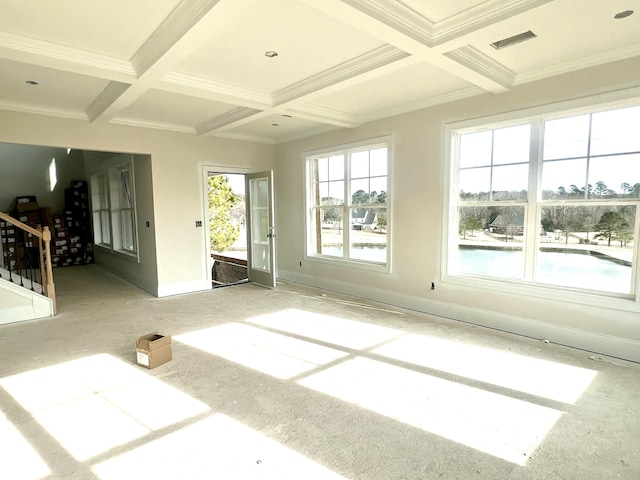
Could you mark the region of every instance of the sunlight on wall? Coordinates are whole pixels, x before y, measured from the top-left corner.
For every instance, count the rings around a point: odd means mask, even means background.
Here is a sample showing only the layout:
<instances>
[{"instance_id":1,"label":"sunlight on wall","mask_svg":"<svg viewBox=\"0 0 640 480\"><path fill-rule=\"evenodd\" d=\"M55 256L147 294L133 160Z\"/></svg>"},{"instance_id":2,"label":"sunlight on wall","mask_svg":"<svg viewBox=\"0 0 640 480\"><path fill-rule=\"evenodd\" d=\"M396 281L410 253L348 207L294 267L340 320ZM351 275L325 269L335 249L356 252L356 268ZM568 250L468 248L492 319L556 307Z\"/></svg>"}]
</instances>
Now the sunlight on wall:
<instances>
[{"instance_id":1,"label":"sunlight on wall","mask_svg":"<svg viewBox=\"0 0 640 480\"><path fill-rule=\"evenodd\" d=\"M57 177L56 160L54 156L51 161L49 167L49 175L50 187L50 191L53 192L57 183Z\"/></svg>"},{"instance_id":2,"label":"sunlight on wall","mask_svg":"<svg viewBox=\"0 0 640 480\"><path fill-rule=\"evenodd\" d=\"M95 465L92 470L99 480L119 480L127 478L157 478L199 480L221 479L228 480L299 480L303 479L324 480L345 480L341 476L229 417L218 413L142 446Z\"/></svg>"},{"instance_id":3,"label":"sunlight on wall","mask_svg":"<svg viewBox=\"0 0 640 480\"><path fill-rule=\"evenodd\" d=\"M562 415L560 411L427 375L373 360L357 357L296 382L301 385L332 396L456 442L519 465L525 465L527 459Z\"/></svg>"},{"instance_id":4,"label":"sunlight on wall","mask_svg":"<svg viewBox=\"0 0 640 480\"><path fill-rule=\"evenodd\" d=\"M0 410L0 478L4 479L21 480L39 480L49 476L51 472L49 468L35 450L18 430L6 417Z\"/></svg>"},{"instance_id":5,"label":"sunlight on wall","mask_svg":"<svg viewBox=\"0 0 640 480\"><path fill-rule=\"evenodd\" d=\"M444 340L436 338L412 334L374 350L373 352L391 358L453 374L557 401L574 404L595 378L596 371L493 349L476 346L457 341Z\"/></svg>"},{"instance_id":6,"label":"sunlight on wall","mask_svg":"<svg viewBox=\"0 0 640 480\"><path fill-rule=\"evenodd\" d=\"M347 356L347 353L267 331L247 325L236 323L231 323L172 337L174 340L227 359L234 362L280 379L287 379L311 370L328 363Z\"/></svg>"},{"instance_id":7,"label":"sunlight on wall","mask_svg":"<svg viewBox=\"0 0 640 480\"><path fill-rule=\"evenodd\" d=\"M209 407L201 402L149 375L138 367L125 363L107 354L99 354L72 361L0 379L0 385L77 460L87 460L110 449L142 437L151 432L208 411Z\"/></svg>"},{"instance_id":8,"label":"sunlight on wall","mask_svg":"<svg viewBox=\"0 0 640 480\"><path fill-rule=\"evenodd\" d=\"M297 309L287 309L285 310L248 319L248 322L275 329L296 334L341 346L356 349L370 348L383 342L406 334L401 331L379 326L306 311Z\"/></svg>"}]
</instances>

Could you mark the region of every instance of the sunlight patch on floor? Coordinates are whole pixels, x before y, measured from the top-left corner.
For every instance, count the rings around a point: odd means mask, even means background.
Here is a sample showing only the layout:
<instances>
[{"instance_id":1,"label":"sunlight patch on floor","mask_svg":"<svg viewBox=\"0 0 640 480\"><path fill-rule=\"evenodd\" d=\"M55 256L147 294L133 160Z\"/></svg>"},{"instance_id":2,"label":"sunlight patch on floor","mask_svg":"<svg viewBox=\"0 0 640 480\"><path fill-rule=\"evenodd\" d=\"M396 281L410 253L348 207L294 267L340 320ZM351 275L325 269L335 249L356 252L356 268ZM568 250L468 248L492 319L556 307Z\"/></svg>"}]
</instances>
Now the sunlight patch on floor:
<instances>
[{"instance_id":1,"label":"sunlight patch on floor","mask_svg":"<svg viewBox=\"0 0 640 480\"><path fill-rule=\"evenodd\" d=\"M247 325L236 323L231 323L172 337L174 341L180 342L226 359L247 367L280 379L287 379L314 369L318 367L347 356L345 352L321 346Z\"/></svg>"},{"instance_id":2,"label":"sunlight patch on floor","mask_svg":"<svg viewBox=\"0 0 640 480\"><path fill-rule=\"evenodd\" d=\"M480 381L545 398L570 404L574 404L595 378L597 371L539 359L504 351L472 345L458 341L453 341L412 334L376 349L373 352L387 357Z\"/></svg>"},{"instance_id":3,"label":"sunlight patch on floor","mask_svg":"<svg viewBox=\"0 0 640 480\"><path fill-rule=\"evenodd\" d=\"M4 479L19 480L39 480L49 476L51 472L47 465L32 446L19 431L6 417L0 410L0 453L0 478Z\"/></svg>"},{"instance_id":4,"label":"sunlight patch on floor","mask_svg":"<svg viewBox=\"0 0 640 480\"><path fill-rule=\"evenodd\" d=\"M64 363L7 377L0 379L0 385L77 460L87 460L112 448L142 437L151 432L208 411L209 406L151 376L139 367L125 363L108 354L99 354Z\"/></svg>"},{"instance_id":5,"label":"sunlight patch on floor","mask_svg":"<svg viewBox=\"0 0 640 480\"><path fill-rule=\"evenodd\" d=\"M218 413L142 446L95 465L92 469L98 480L120 480L126 478L156 478L202 480L220 479L229 480L299 480L303 479L324 480L346 480L337 474L302 455L255 431L243 424L223 414Z\"/></svg>"},{"instance_id":6,"label":"sunlight patch on floor","mask_svg":"<svg viewBox=\"0 0 640 480\"><path fill-rule=\"evenodd\" d=\"M357 357L298 381L299 384L453 441L519 465L524 465L528 458L561 416L563 412L391 365L385 363Z\"/></svg>"},{"instance_id":7,"label":"sunlight patch on floor","mask_svg":"<svg viewBox=\"0 0 640 480\"><path fill-rule=\"evenodd\" d=\"M297 309L288 309L251 318L247 322L311 338L336 345L354 349L363 349L372 347L390 339L397 338L405 333L401 331L370 324Z\"/></svg>"}]
</instances>

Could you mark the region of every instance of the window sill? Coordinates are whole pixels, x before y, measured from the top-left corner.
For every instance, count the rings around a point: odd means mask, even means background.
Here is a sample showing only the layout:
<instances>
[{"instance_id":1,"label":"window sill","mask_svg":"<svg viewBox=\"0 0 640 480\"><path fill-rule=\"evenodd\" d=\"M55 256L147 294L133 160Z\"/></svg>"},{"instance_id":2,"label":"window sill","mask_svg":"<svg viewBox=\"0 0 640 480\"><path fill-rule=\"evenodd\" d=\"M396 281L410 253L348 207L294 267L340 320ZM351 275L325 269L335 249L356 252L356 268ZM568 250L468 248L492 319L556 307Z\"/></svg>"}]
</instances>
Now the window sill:
<instances>
[{"instance_id":1,"label":"window sill","mask_svg":"<svg viewBox=\"0 0 640 480\"><path fill-rule=\"evenodd\" d=\"M382 273L391 273L390 265L386 264L367 262L363 262L355 260L336 257L324 256L305 256L305 261L321 264L336 266L336 267L349 268Z\"/></svg>"},{"instance_id":2,"label":"window sill","mask_svg":"<svg viewBox=\"0 0 640 480\"><path fill-rule=\"evenodd\" d=\"M591 293L584 290L573 289L566 287L527 284L483 277L460 276L446 275L441 279L445 283L461 287L487 290L497 293L504 293L510 295L523 296L566 303L571 303L630 312L640 312L640 305L631 295L627 296L595 292Z\"/></svg>"}]
</instances>

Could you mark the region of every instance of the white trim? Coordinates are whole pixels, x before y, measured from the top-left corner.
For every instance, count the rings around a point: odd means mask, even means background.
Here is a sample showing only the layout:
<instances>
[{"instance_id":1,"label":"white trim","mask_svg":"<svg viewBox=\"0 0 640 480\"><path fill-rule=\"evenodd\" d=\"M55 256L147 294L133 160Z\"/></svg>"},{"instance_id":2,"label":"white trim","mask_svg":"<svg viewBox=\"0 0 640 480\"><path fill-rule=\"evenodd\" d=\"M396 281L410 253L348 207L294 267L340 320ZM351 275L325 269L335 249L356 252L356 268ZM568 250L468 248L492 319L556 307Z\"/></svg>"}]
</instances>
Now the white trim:
<instances>
[{"instance_id":1,"label":"white trim","mask_svg":"<svg viewBox=\"0 0 640 480\"><path fill-rule=\"evenodd\" d=\"M362 114L362 119L363 123L385 118L422 109L463 99L485 93L485 90L476 86L469 86L453 91L411 102L367 113Z\"/></svg>"},{"instance_id":2,"label":"white trim","mask_svg":"<svg viewBox=\"0 0 640 480\"><path fill-rule=\"evenodd\" d=\"M283 280L312 286L398 307L405 308L455 321L459 321L551 342L558 344L620 358L640 363L640 341L634 340L577 329L506 314L418 297L331 279L328 279L281 269L279 278Z\"/></svg>"},{"instance_id":3,"label":"white trim","mask_svg":"<svg viewBox=\"0 0 640 480\"><path fill-rule=\"evenodd\" d=\"M158 297L164 297L183 294L193 293L210 290L212 289L211 282L204 280L196 280L188 282L183 282L160 285L158 287Z\"/></svg>"},{"instance_id":4,"label":"white trim","mask_svg":"<svg viewBox=\"0 0 640 480\"><path fill-rule=\"evenodd\" d=\"M392 273L392 237L393 233L392 214L393 195L392 188L393 156L393 134L378 137L303 153L303 177L304 193L303 204L304 245L303 260L348 268L354 268L383 273ZM375 262L345 257L335 257L324 255L309 254L309 211L313 203L310 198L310 190L309 165L312 160L322 156L329 156L339 153L345 153L345 168L350 169L349 154L353 152L376 149L383 147L387 149L387 198L392 200L379 207L386 209L388 225L392 227L387 232L386 259L384 263ZM349 210L350 200L345 197L345 204L340 207ZM349 179L347 174L344 180L346 192L348 185ZM345 231L345 237L349 236Z\"/></svg>"},{"instance_id":5,"label":"white trim","mask_svg":"<svg viewBox=\"0 0 640 480\"><path fill-rule=\"evenodd\" d=\"M194 90L193 95L196 96L204 91L220 97L220 101L232 99L245 101L247 107L267 109L272 106L270 95L264 92L218 81L185 73L177 72L169 72L160 79L159 89L174 91L170 86L174 85Z\"/></svg>"},{"instance_id":6,"label":"white trim","mask_svg":"<svg viewBox=\"0 0 640 480\"><path fill-rule=\"evenodd\" d=\"M187 126L165 122L161 122L143 119L139 119L121 116L115 116L109 120L109 123L114 124L122 125L145 128L157 129L190 134L196 134L195 128Z\"/></svg>"},{"instance_id":7,"label":"white trim","mask_svg":"<svg viewBox=\"0 0 640 480\"><path fill-rule=\"evenodd\" d=\"M46 59L54 59L65 64L64 70L76 73L84 73L86 66L91 70L91 74L107 79L135 80L135 71L131 63L123 59L71 47L46 41L5 32L0 32L0 49L5 49L17 52L21 55L32 55Z\"/></svg>"},{"instance_id":8,"label":"white trim","mask_svg":"<svg viewBox=\"0 0 640 480\"><path fill-rule=\"evenodd\" d=\"M205 246L205 261L204 265L205 271L203 277L208 283L210 290L212 279L212 273L213 261L211 257L211 241L209 233L210 229L209 214L208 191L208 178L212 175L238 174L245 175L252 173L253 170L247 167L230 166L199 163L199 167L201 171L200 193L202 200L202 212Z\"/></svg>"},{"instance_id":9,"label":"white trim","mask_svg":"<svg viewBox=\"0 0 640 480\"><path fill-rule=\"evenodd\" d=\"M352 82L360 76L376 70L403 59L408 58L410 54L391 45L383 45L354 58L311 76L291 85L274 92L272 96L274 106L285 104L295 100L300 100L310 95L317 97L326 89L335 85L348 81Z\"/></svg>"},{"instance_id":10,"label":"white trim","mask_svg":"<svg viewBox=\"0 0 640 480\"><path fill-rule=\"evenodd\" d=\"M85 112L52 107L15 102L1 100L0 103L0 110L5 110L40 115L51 116L76 120L88 121L89 119Z\"/></svg>"}]
</instances>

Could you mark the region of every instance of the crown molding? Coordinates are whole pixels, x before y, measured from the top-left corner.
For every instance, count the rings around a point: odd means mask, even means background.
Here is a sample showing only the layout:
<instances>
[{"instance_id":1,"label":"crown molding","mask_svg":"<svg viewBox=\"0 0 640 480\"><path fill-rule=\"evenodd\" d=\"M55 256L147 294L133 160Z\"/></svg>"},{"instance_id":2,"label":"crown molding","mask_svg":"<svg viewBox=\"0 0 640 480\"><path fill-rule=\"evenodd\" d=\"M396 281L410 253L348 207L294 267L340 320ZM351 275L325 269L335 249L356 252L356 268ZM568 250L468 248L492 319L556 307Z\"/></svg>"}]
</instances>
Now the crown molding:
<instances>
[{"instance_id":1,"label":"crown molding","mask_svg":"<svg viewBox=\"0 0 640 480\"><path fill-rule=\"evenodd\" d=\"M608 63L623 60L640 55L640 43L591 55L574 60L550 65L528 72L516 75L514 85L518 85L544 79L550 77L563 74L582 69L594 67Z\"/></svg>"},{"instance_id":2,"label":"crown molding","mask_svg":"<svg viewBox=\"0 0 640 480\"><path fill-rule=\"evenodd\" d=\"M505 19L533 9L545 4L549 3L554 0L488 0L438 22L434 26L432 40L433 38L433 46L442 44L490 25L495 24Z\"/></svg>"},{"instance_id":3,"label":"crown molding","mask_svg":"<svg viewBox=\"0 0 640 480\"><path fill-rule=\"evenodd\" d=\"M213 80L206 78L178 72L169 72L161 78L160 84L158 88L172 91L176 91L169 85L173 85L184 88L178 89L180 93L188 94L188 90L193 90L192 96L201 96L203 91L213 95L211 99L227 103L236 104L242 103L242 106L253 108L267 108L271 107L271 96L263 92Z\"/></svg>"},{"instance_id":4,"label":"crown molding","mask_svg":"<svg viewBox=\"0 0 640 480\"><path fill-rule=\"evenodd\" d=\"M361 125L361 121L359 116L322 106L313 104L302 104L286 108L286 112L294 117L316 122L323 123L346 128L354 128Z\"/></svg>"},{"instance_id":5,"label":"crown molding","mask_svg":"<svg viewBox=\"0 0 640 480\"><path fill-rule=\"evenodd\" d=\"M284 136L277 139L276 144L280 144L289 142L301 139L334 131L341 128L333 125L321 125L321 126Z\"/></svg>"},{"instance_id":6,"label":"crown molding","mask_svg":"<svg viewBox=\"0 0 640 480\"><path fill-rule=\"evenodd\" d=\"M201 135L221 129L225 127L231 126L237 122L239 122L262 112L259 110L242 107L237 107L223 114L199 124L195 128L198 135Z\"/></svg>"},{"instance_id":7,"label":"crown molding","mask_svg":"<svg viewBox=\"0 0 640 480\"><path fill-rule=\"evenodd\" d=\"M485 89L475 86L470 86L451 92L449 92L413 102L411 102L363 115L363 122L368 122L402 114L427 108L475 96L486 93Z\"/></svg>"},{"instance_id":8,"label":"crown molding","mask_svg":"<svg viewBox=\"0 0 640 480\"><path fill-rule=\"evenodd\" d=\"M69 119L88 121L88 117L84 112L52 107L5 101L0 100L0 110L6 110L25 113L50 116Z\"/></svg>"},{"instance_id":9,"label":"crown molding","mask_svg":"<svg viewBox=\"0 0 640 480\"><path fill-rule=\"evenodd\" d=\"M247 141L255 143L269 144L274 145L278 142L271 138L257 136L246 134L238 134L224 131L226 132L217 132L209 134L210 136L229 139L236 140Z\"/></svg>"},{"instance_id":10,"label":"crown molding","mask_svg":"<svg viewBox=\"0 0 640 480\"><path fill-rule=\"evenodd\" d=\"M111 119L109 123L129 126L172 131L190 134L195 134L196 130L192 127L164 122L160 122L121 116L117 116Z\"/></svg>"},{"instance_id":11,"label":"crown molding","mask_svg":"<svg viewBox=\"0 0 640 480\"><path fill-rule=\"evenodd\" d=\"M409 53L389 45L385 45L365 53L294 84L274 92L272 96L274 105L281 105L321 91L336 84L344 82L403 59L409 57Z\"/></svg>"},{"instance_id":12,"label":"crown molding","mask_svg":"<svg viewBox=\"0 0 640 480\"><path fill-rule=\"evenodd\" d=\"M500 93L512 88L516 77L515 73L473 47L468 45L445 53L444 56L454 61L470 70L485 79L489 80L490 84L486 88L494 93ZM492 87L491 83L495 84Z\"/></svg>"},{"instance_id":13,"label":"crown molding","mask_svg":"<svg viewBox=\"0 0 640 480\"><path fill-rule=\"evenodd\" d=\"M126 79L131 80L135 78L135 71L131 63L125 60L58 44L4 32L0 32L0 56L14 60L25 61L25 56L35 57L36 63L42 66L51 66L71 72L83 74L89 74L107 79Z\"/></svg>"},{"instance_id":14,"label":"crown molding","mask_svg":"<svg viewBox=\"0 0 640 480\"><path fill-rule=\"evenodd\" d=\"M433 46L434 23L430 20L401 2L396 0L342 0L342 2L400 33L428 47Z\"/></svg>"}]
</instances>

